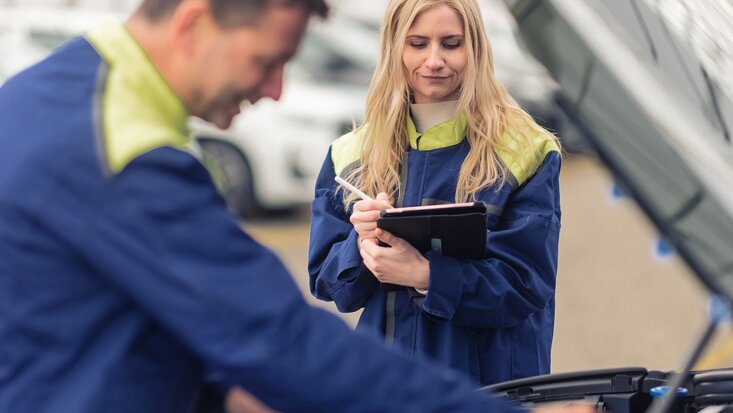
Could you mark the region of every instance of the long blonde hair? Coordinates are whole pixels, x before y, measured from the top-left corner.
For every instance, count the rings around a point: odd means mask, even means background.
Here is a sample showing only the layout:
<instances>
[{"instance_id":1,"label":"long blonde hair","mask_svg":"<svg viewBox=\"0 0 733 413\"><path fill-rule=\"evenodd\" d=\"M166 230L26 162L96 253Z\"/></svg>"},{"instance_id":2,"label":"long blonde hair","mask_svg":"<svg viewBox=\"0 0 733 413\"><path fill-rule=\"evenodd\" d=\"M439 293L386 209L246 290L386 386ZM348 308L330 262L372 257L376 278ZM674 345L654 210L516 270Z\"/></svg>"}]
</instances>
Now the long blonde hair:
<instances>
[{"instance_id":1,"label":"long blonde hair","mask_svg":"<svg viewBox=\"0 0 733 413\"><path fill-rule=\"evenodd\" d=\"M406 118L410 102L410 91L402 63L402 55L408 31L417 16L426 10L441 5L447 5L463 19L467 60L458 102L458 113L464 113L467 119L466 136L471 148L460 170L455 197L456 202L473 201L479 191L498 182L504 183L507 171L496 152L501 151L512 156L521 151L535 151L533 137L539 133L554 137L537 124L517 103L495 78L491 47L485 32L482 16L476 0L390 0L381 31L381 51L368 93L364 122L355 129L354 133L363 137L360 165L348 173L347 179L368 194L387 193L393 201L400 189L400 164L409 144L406 126ZM346 208L359 198L345 190L343 197ZM520 142L512 146L501 135L508 130L513 131L512 137Z\"/></svg>"}]
</instances>

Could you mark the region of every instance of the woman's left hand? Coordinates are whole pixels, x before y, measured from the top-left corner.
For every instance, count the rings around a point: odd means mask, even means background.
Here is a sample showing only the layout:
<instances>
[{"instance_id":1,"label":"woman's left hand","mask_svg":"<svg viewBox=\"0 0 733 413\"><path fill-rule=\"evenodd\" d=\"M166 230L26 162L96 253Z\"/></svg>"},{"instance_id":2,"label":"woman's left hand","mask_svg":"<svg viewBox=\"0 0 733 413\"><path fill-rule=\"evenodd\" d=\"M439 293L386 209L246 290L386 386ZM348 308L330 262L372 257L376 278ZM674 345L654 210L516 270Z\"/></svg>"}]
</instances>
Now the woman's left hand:
<instances>
[{"instance_id":1,"label":"woman's left hand","mask_svg":"<svg viewBox=\"0 0 733 413\"><path fill-rule=\"evenodd\" d=\"M430 273L428 260L410 244L404 240L395 236L388 232L381 229L376 229L377 238L392 247L381 247L372 239L361 241L360 252L365 265L380 282L424 289L428 288Z\"/></svg>"}]
</instances>

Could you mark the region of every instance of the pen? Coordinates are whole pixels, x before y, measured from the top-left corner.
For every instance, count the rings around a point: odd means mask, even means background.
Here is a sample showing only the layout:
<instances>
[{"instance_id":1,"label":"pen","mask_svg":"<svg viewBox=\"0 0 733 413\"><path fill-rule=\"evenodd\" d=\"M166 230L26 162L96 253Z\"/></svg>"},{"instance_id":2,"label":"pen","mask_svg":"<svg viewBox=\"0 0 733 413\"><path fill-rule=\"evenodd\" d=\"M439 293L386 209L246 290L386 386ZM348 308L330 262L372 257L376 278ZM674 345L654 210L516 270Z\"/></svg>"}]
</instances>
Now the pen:
<instances>
[{"instance_id":1,"label":"pen","mask_svg":"<svg viewBox=\"0 0 733 413\"><path fill-rule=\"evenodd\" d=\"M335 176L334 180L345 188L359 196L361 199L366 200L372 200L372 198L367 195L351 184L339 176Z\"/></svg>"}]
</instances>

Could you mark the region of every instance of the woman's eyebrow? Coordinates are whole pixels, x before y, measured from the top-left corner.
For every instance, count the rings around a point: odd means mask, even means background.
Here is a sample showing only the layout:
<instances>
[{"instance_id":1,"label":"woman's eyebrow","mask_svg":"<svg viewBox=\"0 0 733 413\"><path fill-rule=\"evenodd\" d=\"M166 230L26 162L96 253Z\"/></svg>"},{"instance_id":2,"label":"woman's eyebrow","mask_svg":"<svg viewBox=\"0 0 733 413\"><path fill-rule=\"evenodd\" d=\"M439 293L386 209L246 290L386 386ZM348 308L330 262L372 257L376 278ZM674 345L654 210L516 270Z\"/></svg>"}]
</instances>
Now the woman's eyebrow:
<instances>
[{"instance_id":1,"label":"woman's eyebrow","mask_svg":"<svg viewBox=\"0 0 733 413\"><path fill-rule=\"evenodd\" d=\"M442 36L439 38L442 40L459 40L464 38L464 35L458 34L450 34L452 35L448 35ZM422 35L412 34L414 35L408 35L405 39L412 40L427 40L431 39L431 37Z\"/></svg>"}]
</instances>

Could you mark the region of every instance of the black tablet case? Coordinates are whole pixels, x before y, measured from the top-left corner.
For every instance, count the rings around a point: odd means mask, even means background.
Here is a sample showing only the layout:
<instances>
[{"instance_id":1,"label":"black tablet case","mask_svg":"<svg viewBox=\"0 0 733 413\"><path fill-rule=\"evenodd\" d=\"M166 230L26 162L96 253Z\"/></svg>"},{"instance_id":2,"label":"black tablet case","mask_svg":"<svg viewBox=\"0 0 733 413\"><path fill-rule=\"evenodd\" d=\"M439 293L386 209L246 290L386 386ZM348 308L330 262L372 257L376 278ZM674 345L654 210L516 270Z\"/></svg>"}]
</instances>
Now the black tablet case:
<instances>
[{"instance_id":1,"label":"black tablet case","mask_svg":"<svg viewBox=\"0 0 733 413\"><path fill-rule=\"evenodd\" d=\"M443 207L431 209L413 210L393 213L383 210L377 222L377 226L408 242L422 253L432 250L457 259L484 259L487 230L486 221L486 205L482 202L475 202L468 206L456 207L452 204L447 204Z\"/></svg>"}]
</instances>

